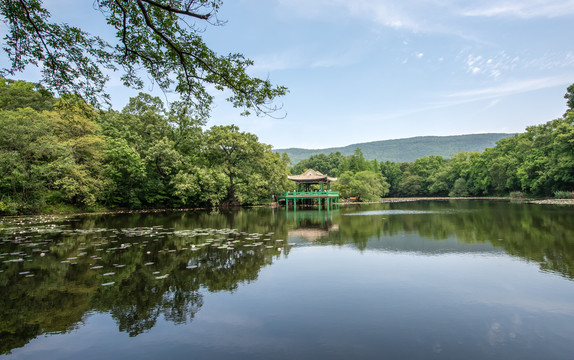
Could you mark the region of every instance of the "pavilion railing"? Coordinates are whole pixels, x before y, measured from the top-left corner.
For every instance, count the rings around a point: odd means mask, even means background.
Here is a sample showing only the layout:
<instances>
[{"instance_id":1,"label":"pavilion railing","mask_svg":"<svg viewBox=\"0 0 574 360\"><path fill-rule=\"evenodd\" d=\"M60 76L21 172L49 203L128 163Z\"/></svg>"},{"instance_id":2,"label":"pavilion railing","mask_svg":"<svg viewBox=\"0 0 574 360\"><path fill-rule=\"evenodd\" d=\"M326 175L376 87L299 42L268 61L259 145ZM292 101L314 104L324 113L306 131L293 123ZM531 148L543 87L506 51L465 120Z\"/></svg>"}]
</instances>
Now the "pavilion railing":
<instances>
[{"instance_id":1,"label":"pavilion railing","mask_svg":"<svg viewBox=\"0 0 574 360\"><path fill-rule=\"evenodd\" d=\"M278 198L303 198L332 197L339 197L339 191L322 190L317 191L299 192L295 191L279 193L276 194Z\"/></svg>"}]
</instances>

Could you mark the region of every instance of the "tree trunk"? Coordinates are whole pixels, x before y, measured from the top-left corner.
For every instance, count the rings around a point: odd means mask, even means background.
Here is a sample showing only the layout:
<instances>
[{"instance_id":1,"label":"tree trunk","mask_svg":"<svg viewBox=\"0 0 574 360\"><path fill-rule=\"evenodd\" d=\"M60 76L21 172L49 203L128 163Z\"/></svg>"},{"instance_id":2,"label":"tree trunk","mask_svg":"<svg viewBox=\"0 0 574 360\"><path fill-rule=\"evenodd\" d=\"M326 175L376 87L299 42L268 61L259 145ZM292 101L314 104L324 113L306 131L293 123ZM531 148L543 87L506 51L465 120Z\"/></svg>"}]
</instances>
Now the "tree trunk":
<instances>
[{"instance_id":1,"label":"tree trunk","mask_svg":"<svg viewBox=\"0 0 574 360\"><path fill-rule=\"evenodd\" d=\"M229 173L230 186L229 191L228 198L226 202L222 203L221 207L232 207L241 205L238 203L235 193L235 186L234 177L233 173Z\"/></svg>"}]
</instances>

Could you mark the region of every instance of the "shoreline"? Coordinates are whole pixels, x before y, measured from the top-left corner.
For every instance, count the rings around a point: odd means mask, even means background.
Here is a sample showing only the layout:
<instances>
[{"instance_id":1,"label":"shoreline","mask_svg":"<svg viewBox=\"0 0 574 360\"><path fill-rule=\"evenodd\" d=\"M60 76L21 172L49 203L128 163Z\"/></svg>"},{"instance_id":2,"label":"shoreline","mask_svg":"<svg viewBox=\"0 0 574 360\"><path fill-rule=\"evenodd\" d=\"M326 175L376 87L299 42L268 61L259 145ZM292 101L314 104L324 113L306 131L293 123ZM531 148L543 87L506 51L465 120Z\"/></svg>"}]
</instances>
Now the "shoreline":
<instances>
[{"instance_id":1,"label":"shoreline","mask_svg":"<svg viewBox=\"0 0 574 360\"><path fill-rule=\"evenodd\" d=\"M543 199L541 200L526 200L525 202L533 204L544 205L574 205L574 199Z\"/></svg>"},{"instance_id":2,"label":"shoreline","mask_svg":"<svg viewBox=\"0 0 574 360\"><path fill-rule=\"evenodd\" d=\"M399 197L394 197L392 198L383 198L379 201L373 202L348 202L344 201L337 204L365 204L388 203L396 203L422 201L435 201L458 200L476 200L499 201L507 201L521 203L543 205L574 205L574 199L551 199L553 198L545 199L514 199L510 197L407 197L403 198Z\"/></svg>"},{"instance_id":3,"label":"shoreline","mask_svg":"<svg viewBox=\"0 0 574 360\"><path fill-rule=\"evenodd\" d=\"M384 203L403 202L418 201L447 200L484 200L507 201L522 203L534 204L541 205L574 205L574 199L551 199L553 198L545 199L514 199L510 197L417 197L415 198L384 198L380 201Z\"/></svg>"},{"instance_id":4,"label":"shoreline","mask_svg":"<svg viewBox=\"0 0 574 360\"><path fill-rule=\"evenodd\" d=\"M442 201L447 200L506 200L511 200L507 197L407 197L405 198L395 197L393 198L384 198L379 202L386 203L404 202L421 201L429 201L438 200Z\"/></svg>"},{"instance_id":5,"label":"shoreline","mask_svg":"<svg viewBox=\"0 0 574 360\"><path fill-rule=\"evenodd\" d=\"M510 201L520 203L543 205L551 205L574 206L574 199L538 199L534 200L524 199L513 199L509 197L403 197L395 197L391 198L382 198L381 200L373 202L353 202L343 201L335 204L343 205L358 204L397 203L421 201L435 201L458 200L476 200L499 201ZM208 211L219 210L222 208L172 208L150 209L141 209L135 210L123 209L111 210L109 209L96 211L60 212L50 212L14 215L0 215L0 218L14 218L26 216L86 215L118 214L125 213L147 213L173 211L177 212L194 211ZM264 204L249 206L246 207L274 207L273 203L269 204Z\"/></svg>"}]
</instances>

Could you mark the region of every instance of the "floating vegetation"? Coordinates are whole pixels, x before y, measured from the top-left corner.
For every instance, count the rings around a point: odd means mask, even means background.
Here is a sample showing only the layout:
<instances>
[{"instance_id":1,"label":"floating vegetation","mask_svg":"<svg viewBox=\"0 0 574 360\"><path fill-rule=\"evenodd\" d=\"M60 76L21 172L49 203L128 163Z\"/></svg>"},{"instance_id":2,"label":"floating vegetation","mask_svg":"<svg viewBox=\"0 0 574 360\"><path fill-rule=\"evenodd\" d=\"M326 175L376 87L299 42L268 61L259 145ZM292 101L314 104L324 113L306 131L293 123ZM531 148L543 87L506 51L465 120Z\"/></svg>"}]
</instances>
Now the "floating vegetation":
<instances>
[{"instance_id":1,"label":"floating vegetation","mask_svg":"<svg viewBox=\"0 0 574 360\"><path fill-rule=\"evenodd\" d=\"M19 262L23 262L25 260L22 258L16 258L18 259L14 259L3 261L3 263L10 263L15 262L15 263Z\"/></svg>"},{"instance_id":2,"label":"floating vegetation","mask_svg":"<svg viewBox=\"0 0 574 360\"><path fill-rule=\"evenodd\" d=\"M133 283L150 281L154 284L138 285L143 289L153 288L158 291L180 282L202 287L216 274L227 272L232 276L239 276L238 281L248 281L257 277L252 272L271 263L271 259L285 252L286 244L272 232L239 231L233 228L218 228L174 229L160 226L142 227L102 227L95 221L86 221L70 218L47 217L20 221L0 219L6 227L0 229L0 272L8 287L37 286L41 288L60 289L64 293L73 288L82 292L104 287L120 284L119 292Z\"/></svg>"}]
</instances>

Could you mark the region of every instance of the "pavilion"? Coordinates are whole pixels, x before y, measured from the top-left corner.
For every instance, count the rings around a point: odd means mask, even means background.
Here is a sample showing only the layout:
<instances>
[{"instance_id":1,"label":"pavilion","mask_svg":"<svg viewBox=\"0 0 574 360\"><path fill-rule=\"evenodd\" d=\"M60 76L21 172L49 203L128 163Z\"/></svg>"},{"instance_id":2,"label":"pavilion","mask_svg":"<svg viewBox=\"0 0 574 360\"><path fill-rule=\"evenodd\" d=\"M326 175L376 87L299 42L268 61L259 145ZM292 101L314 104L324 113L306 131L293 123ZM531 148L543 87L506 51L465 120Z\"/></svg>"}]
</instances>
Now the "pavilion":
<instances>
[{"instance_id":1,"label":"pavilion","mask_svg":"<svg viewBox=\"0 0 574 360\"><path fill-rule=\"evenodd\" d=\"M310 202L314 204L316 200L319 206L322 202L326 205L331 205L332 203L339 202L339 193L336 191L331 191L330 186L332 182L336 182L338 178L333 178L312 169L309 169L302 174L298 175L288 176L288 179L296 183L296 190L294 191L276 194L277 203L285 202L285 205L289 205L290 199L295 207L298 200L302 203L305 202ZM319 189L312 190L310 189L311 185L320 185Z\"/></svg>"}]
</instances>

